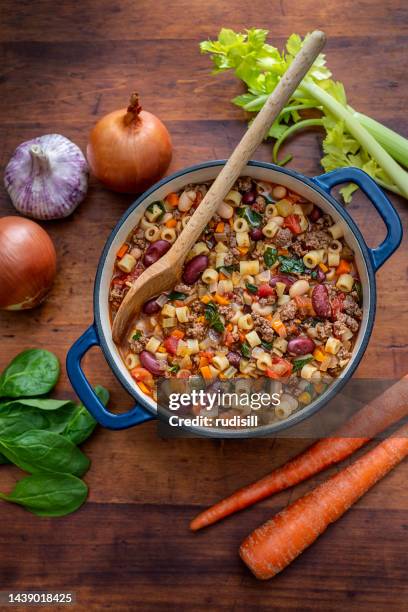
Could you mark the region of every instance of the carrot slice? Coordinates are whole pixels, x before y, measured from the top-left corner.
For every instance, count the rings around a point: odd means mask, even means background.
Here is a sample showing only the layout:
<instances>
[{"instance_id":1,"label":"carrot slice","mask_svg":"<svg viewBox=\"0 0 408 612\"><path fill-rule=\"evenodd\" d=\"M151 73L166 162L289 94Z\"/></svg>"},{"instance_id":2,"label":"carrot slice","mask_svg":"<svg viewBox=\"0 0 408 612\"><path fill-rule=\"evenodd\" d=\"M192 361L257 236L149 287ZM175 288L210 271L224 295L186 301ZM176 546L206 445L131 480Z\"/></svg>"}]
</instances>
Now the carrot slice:
<instances>
[{"instance_id":1,"label":"carrot slice","mask_svg":"<svg viewBox=\"0 0 408 612\"><path fill-rule=\"evenodd\" d=\"M346 274L350 272L351 268L351 266L349 262L343 259L341 259L339 264L337 268L336 269L336 275Z\"/></svg>"},{"instance_id":2,"label":"carrot slice","mask_svg":"<svg viewBox=\"0 0 408 612\"><path fill-rule=\"evenodd\" d=\"M301 453L256 482L244 487L197 515L190 524L191 530L197 530L212 524L230 515L274 494L293 486L345 459L379 433L408 415L408 374L356 413L340 428L329 437L318 441Z\"/></svg>"},{"instance_id":3,"label":"carrot slice","mask_svg":"<svg viewBox=\"0 0 408 612\"><path fill-rule=\"evenodd\" d=\"M145 394L150 395L151 395L151 390L144 382L140 381L137 383L139 387Z\"/></svg>"},{"instance_id":4,"label":"carrot slice","mask_svg":"<svg viewBox=\"0 0 408 612\"><path fill-rule=\"evenodd\" d=\"M181 339L185 336L185 332L181 330L177 329L170 334L174 337Z\"/></svg>"},{"instance_id":5,"label":"carrot slice","mask_svg":"<svg viewBox=\"0 0 408 612\"><path fill-rule=\"evenodd\" d=\"M127 244L123 244L118 251L116 257L120 259L127 253L128 249L129 248Z\"/></svg>"},{"instance_id":6,"label":"carrot slice","mask_svg":"<svg viewBox=\"0 0 408 612\"><path fill-rule=\"evenodd\" d=\"M224 231L224 222L218 222L215 229L215 233L223 233Z\"/></svg>"},{"instance_id":7,"label":"carrot slice","mask_svg":"<svg viewBox=\"0 0 408 612\"><path fill-rule=\"evenodd\" d=\"M214 297L215 301L220 305L226 305L230 304L230 300L227 298L218 294L215 294Z\"/></svg>"},{"instance_id":8,"label":"carrot slice","mask_svg":"<svg viewBox=\"0 0 408 612\"><path fill-rule=\"evenodd\" d=\"M166 221L165 226L168 228L172 228L176 227L177 223L177 220L173 218Z\"/></svg>"},{"instance_id":9,"label":"carrot slice","mask_svg":"<svg viewBox=\"0 0 408 612\"><path fill-rule=\"evenodd\" d=\"M179 201L179 197L176 193L172 192L173 193L168 194L165 199L168 204L174 207L176 207L177 206Z\"/></svg>"},{"instance_id":10,"label":"carrot slice","mask_svg":"<svg viewBox=\"0 0 408 612\"><path fill-rule=\"evenodd\" d=\"M209 380L213 378L212 377L211 371L208 365L206 365L200 368L200 370L202 375L205 380Z\"/></svg>"},{"instance_id":11,"label":"carrot slice","mask_svg":"<svg viewBox=\"0 0 408 612\"><path fill-rule=\"evenodd\" d=\"M242 559L257 578L264 580L274 576L286 567L321 535L331 523L337 520L361 497L377 482L408 456L408 425L404 425L394 434L335 475L287 507L251 533L240 546L239 553Z\"/></svg>"}]
</instances>

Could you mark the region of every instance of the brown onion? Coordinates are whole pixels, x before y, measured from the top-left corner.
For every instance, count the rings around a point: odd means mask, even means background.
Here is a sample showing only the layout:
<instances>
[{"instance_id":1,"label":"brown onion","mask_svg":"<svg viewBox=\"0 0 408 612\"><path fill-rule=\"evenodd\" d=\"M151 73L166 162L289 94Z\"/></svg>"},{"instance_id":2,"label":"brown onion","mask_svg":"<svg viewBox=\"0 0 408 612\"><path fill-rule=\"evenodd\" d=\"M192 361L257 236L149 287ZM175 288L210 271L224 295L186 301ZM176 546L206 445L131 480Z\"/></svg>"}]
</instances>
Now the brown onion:
<instances>
[{"instance_id":1,"label":"brown onion","mask_svg":"<svg viewBox=\"0 0 408 612\"><path fill-rule=\"evenodd\" d=\"M97 178L109 188L117 192L138 193L144 191L163 176L169 165L172 155L172 148L170 136L165 126L156 116L146 111L141 110L137 93L132 93L129 108L111 112L98 121L91 132L87 150L87 159L92 172Z\"/></svg>"},{"instance_id":2,"label":"brown onion","mask_svg":"<svg viewBox=\"0 0 408 612\"><path fill-rule=\"evenodd\" d=\"M0 308L10 310L21 310L33 308L44 300L48 294L56 274L56 253L53 243L47 233L35 222L21 217L13 216L0 218Z\"/></svg>"}]
</instances>

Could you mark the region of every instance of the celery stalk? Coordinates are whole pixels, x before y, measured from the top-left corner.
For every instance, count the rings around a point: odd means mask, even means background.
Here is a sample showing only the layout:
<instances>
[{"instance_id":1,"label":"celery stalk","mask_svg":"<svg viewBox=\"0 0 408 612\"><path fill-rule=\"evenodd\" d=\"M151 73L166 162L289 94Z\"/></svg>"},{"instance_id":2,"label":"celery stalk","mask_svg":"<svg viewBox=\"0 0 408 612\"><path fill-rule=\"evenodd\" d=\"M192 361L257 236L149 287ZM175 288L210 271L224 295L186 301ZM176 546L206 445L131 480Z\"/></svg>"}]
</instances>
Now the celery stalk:
<instances>
[{"instance_id":1,"label":"celery stalk","mask_svg":"<svg viewBox=\"0 0 408 612\"><path fill-rule=\"evenodd\" d=\"M371 133L371 134L396 161L408 168L408 140L399 134L375 120L349 107L349 109L353 114L353 115L365 129Z\"/></svg>"},{"instance_id":2,"label":"celery stalk","mask_svg":"<svg viewBox=\"0 0 408 612\"><path fill-rule=\"evenodd\" d=\"M400 192L404 197L408 198L408 174L379 143L366 129L348 109L338 102L334 97L327 93L320 87L309 81L304 81L301 86L301 89L316 100L334 116L341 120L344 120L346 126L351 135L361 143L361 144L383 169L388 176L398 188Z\"/></svg>"}]
</instances>

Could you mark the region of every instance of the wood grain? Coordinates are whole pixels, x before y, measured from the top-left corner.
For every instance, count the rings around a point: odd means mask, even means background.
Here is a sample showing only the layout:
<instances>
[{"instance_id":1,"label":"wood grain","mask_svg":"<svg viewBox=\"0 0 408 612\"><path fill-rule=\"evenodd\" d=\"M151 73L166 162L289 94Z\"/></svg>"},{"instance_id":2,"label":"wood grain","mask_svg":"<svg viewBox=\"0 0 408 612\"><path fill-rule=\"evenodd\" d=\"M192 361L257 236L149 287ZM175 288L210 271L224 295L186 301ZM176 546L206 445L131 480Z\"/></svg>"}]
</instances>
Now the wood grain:
<instances>
[{"instance_id":1,"label":"wood grain","mask_svg":"<svg viewBox=\"0 0 408 612\"><path fill-rule=\"evenodd\" d=\"M0 504L1 588L75 589L80 610L325 610L406 610L408 576L407 560L408 463L400 466L364 498L284 573L265 585L256 582L239 562L238 544L251 529L325 477L321 475L203 533L191 535L186 526L195 512L233 489L260 476L307 445L307 440L273 440L219 441L200 439L162 440L153 422L124 432L99 431L84 445L93 462L86 479L90 486L90 501L78 513L60 520L37 519L18 508ZM242 89L230 75L211 77L209 58L198 53L198 41L216 34L221 26L243 29L253 25L270 29L273 42L281 46L291 32L302 33L320 27L328 33L327 57L336 79L345 82L350 104L408 135L406 112L407 89L404 56L408 30L407 5L401 0L326 1L248 0L238 3L210 0L143 1L113 0L11 2L2 0L0 34L0 161L2 169L19 142L43 133L60 132L85 149L89 129L100 115L126 104L129 92L137 85L145 108L159 114L171 131L175 152L170 172L196 162L227 157L246 129L241 112L228 101ZM44 224L57 246L59 270L52 296L40 309L27 313L0 313L0 369L19 351L30 346L44 346L56 352L63 363L68 347L92 321L92 287L99 255L111 230L134 198L107 192L92 178L88 198L69 219ZM378 308L375 329L359 370L360 375L397 378L408 371L407 238L399 250L378 274ZM320 133L308 131L285 146L295 155L291 167L311 176L319 174ZM99 351L94 348L84 361L90 380L109 386L115 406L129 407L131 402L113 376ZM359 195L350 209L372 247L384 236L383 227L372 207ZM17 468L1 467L0 490L7 490L19 475ZM15 214L5 190L0 191L0 215ZM407 203L392 197L406 228L408 219ZM64 372L57 390L60 396L73 395ZM271 145L262 145L256 158L270 160Z\"/></svg>"}]
</instances>

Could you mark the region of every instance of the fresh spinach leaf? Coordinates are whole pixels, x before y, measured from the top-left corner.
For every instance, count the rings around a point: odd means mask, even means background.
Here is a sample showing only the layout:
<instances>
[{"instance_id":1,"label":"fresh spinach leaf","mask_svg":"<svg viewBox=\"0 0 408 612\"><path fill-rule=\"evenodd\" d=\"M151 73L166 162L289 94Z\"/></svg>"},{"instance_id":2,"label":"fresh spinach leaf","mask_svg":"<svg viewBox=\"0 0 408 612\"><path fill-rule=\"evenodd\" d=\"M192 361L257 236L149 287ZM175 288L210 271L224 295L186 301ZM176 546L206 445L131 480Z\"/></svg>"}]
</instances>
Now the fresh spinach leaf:
<instances>
[{"instance_id":1,"label":"fresh spinach leaf","mask_svg":"<svg viewBox=\"0 0 408 612\"><path fill-rule=\"evenodd\" d=\"M177 373L180 369L180 365L176 363L176 364L173 365L169 367L169 372L172 373Z\"/></svg>"},{"instance_id":2,"label":"fresh spinach leaf","mask_svg":"<svg viewBox=\"0 0 408 612\"><path fill-rule=\"evenodd\" d=\"M268 247L265 251L263 256L266 266L270 268L277 261L278 255L277 250L276 248Z\"/></svg>"},{"instance_id":3,"label":"fresh spinach leaf","mask_svg":"<svg viewBox=\"0 0 408 612\"><path fill-rule=\"evenodd\" d=\"M258 288L257 286L247 282L246 285L246 286L247 289L250 293L255 294L258 292Z\"/></svg>"},{"instance_id":4,"label":"fresh spinach leaf","mask_svg":"<svg viewBox=\"0 0 408 612\"><path fill-rule=\"evenodd\" d=\"M217 269L225 275L229 277L231 276L234 271L238 271L239 269L239 265L237 264L230 264L232 265L225 266L221 266L218 268Z\"/></svg>"},{"instance_id":5,"label":"fresh spinach leaf","mask_svg":"<svg viewBox=\"0 0 408 612\"><path fill-rule=\"evenodd\" d=\"M132 340L137 341L142 337L142 331L140 330L136 330L132 337Z\"/></svg>"},{"instance_id":6,"label":"fresh spinach leaf","mask_svg":"<svg viewBox=\"0 0 408 612\"><path fill-rule=\"evenodd\" d=\"M312 355L308 357L296 359L293 362L293 372L297 372L303 368L303 366L313 360L313 359Z\"/></svg>"},{"instance_id":7,"label":"fresh spinach leaf","mask_svg":"<svg viewBox=\"0 0 408 612\"><path fill-rule=\"evenodd\" d=\"M18 405L17 406L9 405L0 407L0 439L9 439L20 435L29 430L36 429L46 429L49 424L47 413L43 413L37 409Z\"/></svg>"},{"instance_id":8,"label":"fresh spinach leaf","mask_svg":"<svg viewBox=\"0 0 408 612\"><path fill-rule=\"evenodd\" d=\"M186 299L187 295L183 293L176 291L172 291L168 296L168 298L170 301L181 300L181 301Z\"/></svg>"},{"instance_id":9,"label":"fresh spinach leaf","mask_svg":"<svg viewBox=\"0 0 408 612\"><path fill-rule=\"evenodd\" d=\"M205 317L211 327L216 331L220 333L224 331L224 325L222 322L217 306L212 302L211 302L206 305L205 310Z\"/></svg>"},{"instance_id":10,"label":"fresh spinach leaf","mask_svg":"<svg viewBox=\"0 0 408 612\"><path fill-rule=\"evenodd\" d=\"M302 259L283 256L279 256L280 268L280 272L289 274L294 273L299 274L303 274L305 270L305 266Z\"/></svg>"},{"instance_id":11,"label":"fresh spinach leaf","mask_svg":"<svg viewBox=\"0 0 408 612\"><path fill-rule=\"evenodd\" d=\"M92 433L98 423L83 404L79 404L72 413L71 417L67 423L61 434L73 443L78 445L85 441ZM109 400L109 392L101 386L96 386L95 391L102 403L106 406Z\"/></svg>"},{"instance_id":12,"label":"fresh spinach leaf","mask_svg":"<svg viewBox=\"0 0 408 612\"><path fill-rule=\"evenodd\" d=\"M63 407L73 403L72 400L61 400L45 398L29 398L25 399L22 398L4 402L0 402L0 416L2 408L17 408L23 406L35 408L46 411L53 411L58 410Z\"/></svg>"},{"instance_id":13,"label":"fresh spinach leaf","mask_svg":"<svg viewBox=\"0 0 408 612\"><path fill-rule=\"evenodd\" d=\"M10 464L11 463L1 452L0 454L0 465L6 464Z\"/></svg>"},{"instance_id":14,"label":"fresh spinach leaf","mask_svg":"<svg viewBox=\"0 0 408 612\"><path fill-rule=\"evenodd\" d=\"M263 219L262 215L248 206L244 206L246 207L241 207L237 209L237 213L239 217L246 219L250 226L256 228L261 226Z\"/></svg>"},{"instance_id":15,"label":"fresh spinach leaf","mask_svg":"<svg viewBox=\"0 0 408 612\"><path fill-rule=\"evenodd\" d=\"M88 494L88 489L86 484L78 478L70 474L60 474L39 473L25 477L17 482L12 492L8 494L0 493L0 498L7 501L21 505L31 512L39 516L50 517L62 516L75 511L85 502Z\"/></svg>"},{"instance_id":16,"label":"fresh spinach leaf","mask_svg":"<svg viewBox=\"0 0 408 612\"><path fill-rule=\"evenodd\" d=\"M30 473L49 472L70 473L81 477L89 469L90 462L88 458L69 440L60 435L50 431L33 429L24 432L20 435L10 439L0 438L0 450L9 460L22 469Z\"/></svg>"},{"instance_id":17,"label":"fresh spinach leaf","mask_svg":"<svg viewBox=\"0 0 408 612\"><path fill-rule=\"evenodd\" d=\"M261 341L261 346L266 350L272 350L273 346L273 344L272 342L268 342L264 340Z\"/></svg>"},{"instance_id":18,"label":"fresh spinach leaf","mask_svg":"<svg viewBox=\"0 0 408 612\"><path fill-rule=\"evenodd\" d=\"M0 397L10 397L15 398L19 397L38 396L48 393L55 385L58 379L60 372L60 365L56 356L52 353L43 349L29 349L18 354L0 376Z\"/></svg>"},{"instance_id":19,"label":"fresh spinach leaf","mask_svg":"<svg viewBox=\"0 0 408 612\"><path fill-rule=\"evenodd\" d=\"M241 346L241 354L246 358L250 358L251 356L251 350L250 346L246 343L243 343Z\"/></svg>"}]
</instances>

